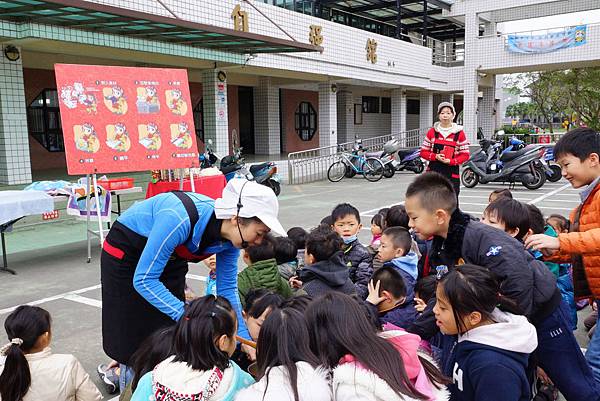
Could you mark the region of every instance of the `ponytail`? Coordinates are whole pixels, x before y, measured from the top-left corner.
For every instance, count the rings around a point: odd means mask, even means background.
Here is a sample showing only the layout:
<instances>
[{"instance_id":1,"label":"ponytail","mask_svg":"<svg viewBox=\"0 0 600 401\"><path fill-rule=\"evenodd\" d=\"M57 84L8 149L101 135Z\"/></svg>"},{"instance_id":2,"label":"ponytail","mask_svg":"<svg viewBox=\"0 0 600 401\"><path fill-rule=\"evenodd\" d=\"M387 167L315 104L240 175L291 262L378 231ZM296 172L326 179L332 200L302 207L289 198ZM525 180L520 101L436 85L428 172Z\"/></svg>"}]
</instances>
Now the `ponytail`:
<instances>
[{"instance_id":1,"label":"ponytail","mask_svg":"<svg viewBox=\"0 0 600 401\"><path fill-rule=\"evenodd\" d=\"M478 312L482 314L482 319L490 319L493 311L497 308L503 311L515 314L523 314L517 305L512 299L506 297L500 293L500 285L494 274L490 270L485 267L468 264L458 266L443 277L438 285L442 288L446 298L452 307L455 321L460 333L465 333L467 329L464 324L462 317L474 312Z\"/></svg>"},{"instance_id":2,"label":"ponytail","mask_svg":"<svg viewBox=\"0 0 600 401\"><path fill-rule=\"evenodd\" d=\"M223 335L234 338L236 327L236 317L230 302L221 296L208 295L197 299L191 302L184 315L176 325L173 340L173 346L174 362L186 362L192 369L203 371L212 370L215 366L221 370L225 370L229 365L229 355L220 349L215 342Z\"/></svg>"},{"instance_id":3,"label":"ponytail","mask_svg":"<svg viewBox=\"0 0 600 401\"><path fill-rule=\"evenodd\" d=\"M4 368L0 377L0 398L4 401L21 401L28 391L31 384L31 374L25 354L34 347L39 337L45 333L50 331L50 316L48 312L42 308L24 305L19 307L9 315L5 322L5 327L10 343L3 347L1 351L6 357Z\"/></svg>"}]
</instances>

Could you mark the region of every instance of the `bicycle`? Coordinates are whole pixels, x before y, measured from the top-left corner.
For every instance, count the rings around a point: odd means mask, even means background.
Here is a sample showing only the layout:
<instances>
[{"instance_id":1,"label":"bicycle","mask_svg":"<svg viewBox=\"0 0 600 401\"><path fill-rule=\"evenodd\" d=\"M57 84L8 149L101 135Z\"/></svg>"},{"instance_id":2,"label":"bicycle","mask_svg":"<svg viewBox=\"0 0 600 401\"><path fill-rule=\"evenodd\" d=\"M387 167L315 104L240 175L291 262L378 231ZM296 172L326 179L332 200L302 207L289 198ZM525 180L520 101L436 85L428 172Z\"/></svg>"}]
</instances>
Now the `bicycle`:
<instances>
[{"instance_id":1,"label":"bicycle","mask_svg":"<svg viewBox=\"0 0 600 401\"><path fill-rule=\"evenodd\" d=\"M340 155L339 159L330 165L327 172L328 179L332 182L340 182L344 177L351 176L355 174L362 174L364 178L371 182L379 181L384 176L384 166L380 159L373 157L367 157L363 154L345 152Z\"/></svg>"}]
</instances>

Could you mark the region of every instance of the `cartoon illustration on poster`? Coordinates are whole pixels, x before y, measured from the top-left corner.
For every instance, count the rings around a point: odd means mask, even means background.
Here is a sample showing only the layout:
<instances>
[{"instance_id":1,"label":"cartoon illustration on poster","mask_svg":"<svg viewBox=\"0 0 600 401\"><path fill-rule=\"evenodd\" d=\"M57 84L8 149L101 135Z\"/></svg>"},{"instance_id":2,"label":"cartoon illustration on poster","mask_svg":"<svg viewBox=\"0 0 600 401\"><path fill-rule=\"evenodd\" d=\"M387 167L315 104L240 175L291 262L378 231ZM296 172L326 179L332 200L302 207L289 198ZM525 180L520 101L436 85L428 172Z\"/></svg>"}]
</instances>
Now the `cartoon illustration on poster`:
<instances>
[{"instance_id":1,"label":"cartoon illustration on poster","mask_svg":"<svg viewBox=\"0 0 600 401\"><path fill-rule=\"evenodd\" d=\"M178 89L165 90L167 104L169 108L173 114L182 116L186 115L188 107L183 97L182 90Z\"/></svg>"},{"instance_id":2,"label":"cartoon illustration on poster","mask_svg":"<svg viewBox=\"0 0 600 401\"><path fill-rule=\"evenodd\" d=\"M128 107L123 88L117 85L103 88L104 103L107 108L113 113L117 115L123 115L127 113Z\"/></svg>"},{"instance_id":3,"label":"cartoon illustration on poster","mask_svg":"<svg viewBox=\"0 0 600 401\"><path fill-rule=\"evenodd\" d=\"M187 73L185 69L110 66L72 64L54 64L61 122L63 128L66 163L69 175L114 173L195 167L199 165L196 133ZM226 104L226 96L222 98Z\"/></svg>"},{"instance_id":4,"label":"cartoon illustration on poster","mask_svg":"<svg viewBox=\"0 0 600 401\"><path fill-rule=\"evenodd\" d=\"M89 153L96 153L100 148L100 142L96 131L94 127L91 123L85 123L82 125L76 125L73 127L75 144L77 149Z\"/></svg>"},{"instance_id":5,"label":"cartoon illustration on poster","mask_svg":"<svg viewBox=\"0 0 600 401\"><path fill-rule=\"evenodd\" d=\"M137 87L137 99L136 103L137 109L140 114L145 114L158 113L160 110L160 105L156 86L147 86L145 87Z\"/></svg>"},{"instance_id":6,"label":"cartoon illustration on poster","mask_svg":"<svg viewBox=\"0 0 600 401\"><path fill-rule=\"evenodd\" d=\"M125 124L121 123L117 123L113 125L111 124L106 126L107 138L106 143L108 147L116 151L121 152L128 152L131 146L131 141Z\"/></svg>"},{"instance_id":7,"label":"cartoon illustration on poster","mask_svg":"<svg viewBox=\"0 0 600 401\"><path fill-rule=\"evenodd\" d=\"M171 143L175 146L181 149L190 149L193 143L192 141L192 137L189 130L188 124L185 122L181 122L178 124L170 124L171 136Z\"/></svg>"},{"instance_id":8,"label":"cartoon illustration on poster","mask_svg":"<svg viewBox=\"0 0 600 401\"><path fill-rule=\"evenodd\" d=\"M143 146L148 150L154 151L158 151L161 147L161 140L160 133L158 127L155 123L150 123L146 124L142 124L138 125L139 137L139 143Z\"/></svg>"},{"instance_id":9,"label":"cartoon illustration on poster","mask_svg":"<svg viewBox=\"0 0 600 401\"><path fill-rule=\"evenodd\" d=\"M97 104L95 94L87 93L82 82L74 82L73 85L69 85L61 87L60 96L62 102L68 109L75 109L79 105L83 106L88 114L97 114Z\"/></svg>"}]
</instances>

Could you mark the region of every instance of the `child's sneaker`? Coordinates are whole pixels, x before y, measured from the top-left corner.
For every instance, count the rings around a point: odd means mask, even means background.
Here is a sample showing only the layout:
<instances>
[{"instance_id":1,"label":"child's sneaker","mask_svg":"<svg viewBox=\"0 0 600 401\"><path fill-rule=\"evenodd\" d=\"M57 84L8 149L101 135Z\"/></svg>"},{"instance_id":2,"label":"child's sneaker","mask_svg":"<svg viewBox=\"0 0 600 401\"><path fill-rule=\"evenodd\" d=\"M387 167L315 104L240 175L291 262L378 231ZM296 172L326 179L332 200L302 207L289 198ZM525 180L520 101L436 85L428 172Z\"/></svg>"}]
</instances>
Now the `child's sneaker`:
<instances>
[{"instance_id":1,"label":"child's sneaker","mask_svg":"<svg viewBox=\"0 0 600 401\"><path fill-rule=\"evenodd\" d=\"M100 364L97 368L97 372L102 382L105 384L109 394L113 394L117 392L119 388L119 383L118 368L109 368L104 364Z\"/></svg>"}]
</instances>

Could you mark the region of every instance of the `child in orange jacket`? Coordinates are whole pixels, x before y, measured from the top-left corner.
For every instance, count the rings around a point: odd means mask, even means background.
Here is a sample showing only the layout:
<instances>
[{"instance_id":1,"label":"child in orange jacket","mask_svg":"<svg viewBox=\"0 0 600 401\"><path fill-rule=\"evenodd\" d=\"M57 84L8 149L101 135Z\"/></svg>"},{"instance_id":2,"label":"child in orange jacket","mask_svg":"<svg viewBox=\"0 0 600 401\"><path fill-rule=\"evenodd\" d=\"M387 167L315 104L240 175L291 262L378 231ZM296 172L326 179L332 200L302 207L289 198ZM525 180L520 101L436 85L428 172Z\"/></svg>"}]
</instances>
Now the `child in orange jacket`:
<instances>
[{"instance_id":1,"label":"child in orange jacket","mask_svg":"<svg viewBox=\"0 0 600 401\"><path fill-rule=\"evenodd\" d=\"M585 187L581 193L581 204L570 214L571 226L569 233L560 233L557 238L541 234L530 236L526 242L526 247L542 251L547 260L558 262L572 262L575 298L593 298L600 299L600 133L588 128L578 128L569 132L558 141L554 148L555 157L562 169L562 174L571 184L575 188ZM593 337L586 353L586 358L594 373L596 381L600 383L600 334L596 333Z\"/></svg>"}]
</instances>

